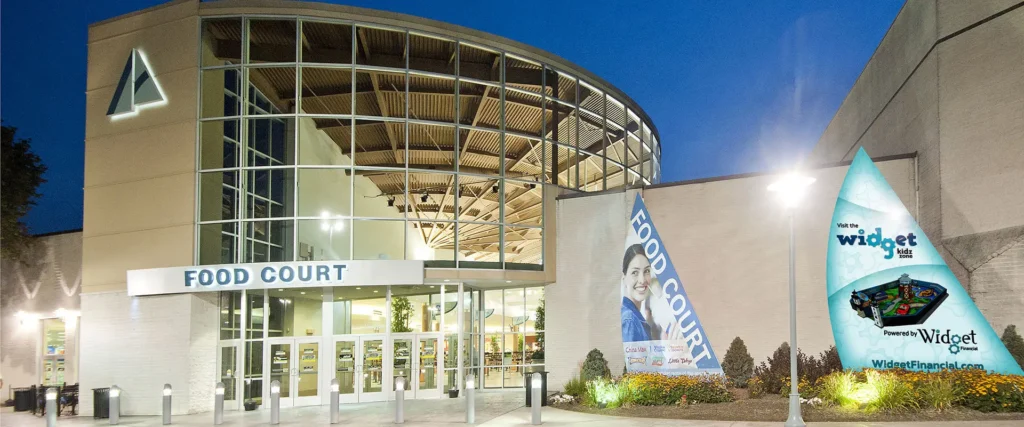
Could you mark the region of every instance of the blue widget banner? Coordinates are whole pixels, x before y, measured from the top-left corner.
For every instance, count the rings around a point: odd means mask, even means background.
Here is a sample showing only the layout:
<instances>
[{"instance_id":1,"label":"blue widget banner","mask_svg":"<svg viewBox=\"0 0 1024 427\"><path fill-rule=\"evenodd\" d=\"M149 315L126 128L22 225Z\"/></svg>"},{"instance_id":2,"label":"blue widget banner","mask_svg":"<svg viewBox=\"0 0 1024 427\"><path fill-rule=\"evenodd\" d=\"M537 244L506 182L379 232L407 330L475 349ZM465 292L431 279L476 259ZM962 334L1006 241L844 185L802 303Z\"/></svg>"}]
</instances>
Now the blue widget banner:
<instances>
[{"instance_id":1,"label":"blue widget banner","mask_svg":"<svg viewBox=\"0 0 1024 427\"><path fill-rule=\"evenodd\" d=\"M976 368L1006 374L1024 374L987 321L896 194L864 150L860 149L851 165L839 194L832 219L827 258L827 291L830 316L837 349L844 367L853 369L874 368L878 369L899 368L917 371Z\"/></svg>"},{"instance_id":2,"label":"blue widget banner","mask_svg":"<svg viewBox=\"0 0 1024 427\"><path fill-rule=\"evenodd\" d=\"M621 293L622 297L621 316L622 334L626 366L628 372L655 372L670 375L721 373L722 369L693 307L682 285L641 197L637 195L629 222L622 264Z\"/></svg>"}]
</instances>

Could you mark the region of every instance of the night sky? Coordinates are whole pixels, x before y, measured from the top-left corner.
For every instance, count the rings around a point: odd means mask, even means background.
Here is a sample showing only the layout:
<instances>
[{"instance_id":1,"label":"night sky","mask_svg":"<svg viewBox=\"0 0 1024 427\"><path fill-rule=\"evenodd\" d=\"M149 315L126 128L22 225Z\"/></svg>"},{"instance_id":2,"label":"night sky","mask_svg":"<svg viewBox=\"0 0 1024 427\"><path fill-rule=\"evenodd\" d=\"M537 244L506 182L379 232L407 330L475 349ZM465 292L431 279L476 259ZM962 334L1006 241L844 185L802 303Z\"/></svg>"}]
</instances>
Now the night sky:
<instances>
[{"instance_id":1,"label":"night sky","mask_svg":"<svg viewBox=\"0 0 1024 427\"><path fill-rule=\"evenodd\" d=\"M902 0L676 1L512 1L346 1L340 3L410 14L482 30L550 51L600 76L632 97L651 117L662 138L664 182L787 168L804 158L820 136L902 6ZM88 24L161 3L157 0L130 1L118 0L59 1L17 0L0 4L0 113L5 125L18 127L18 136L33 139L33 149L48 167L39 202L26 218L32 232L41 233L81 228L84 151L84 114Z\"/></svg>"}]
</instances>

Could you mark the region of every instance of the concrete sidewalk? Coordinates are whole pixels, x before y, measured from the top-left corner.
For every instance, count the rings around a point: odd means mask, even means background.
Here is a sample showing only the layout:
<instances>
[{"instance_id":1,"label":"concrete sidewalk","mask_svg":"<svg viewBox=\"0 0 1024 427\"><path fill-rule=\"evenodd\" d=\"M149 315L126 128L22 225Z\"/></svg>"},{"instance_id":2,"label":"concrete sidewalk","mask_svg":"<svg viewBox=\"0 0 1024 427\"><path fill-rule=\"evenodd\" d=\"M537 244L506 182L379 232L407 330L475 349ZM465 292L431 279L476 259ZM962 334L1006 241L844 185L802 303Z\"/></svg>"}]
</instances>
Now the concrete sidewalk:
<instances>
[{"instance_id":1,"label":"concrete sidewalk","mask_svg":"<svg viewBox=\"0 0 1024 427\"><path fill-rule=\"evenodd\" d=\"M706 427L781 427L782 422L738 422L614 417L568 411L548 407L543 409L543 425L551 427L669 427L701 426ZM521 392L479 393L477 400L477 425L484 427L523 427L532 425L530 408L525 408L523 396ZM406 402L406 427L464 426L465 399L410 400ZM356 426L393 427L394 402L341 405L341 427ZM831 423L809 423L808 426L849 427L932 427L970 426L975 427L1022 427L1024 420L1004 421L934 422L901 422L883 423L861 422ZM327 405L281 409L281 426L329 426L329 411ZM259 410L250 412L229 411L225 414L223 426L269 426L269 410ZM46 425L44 418L25 413L0 413L0 427L41 427ZM174 416L172 425L193 427L213 425L213 413ZM60 417L57 427L108 426L109 420L89 417ZM134 417L122 416L119 425L137 427L161 425L161 418L157 416Z\"/></svg>"}]
</instances>

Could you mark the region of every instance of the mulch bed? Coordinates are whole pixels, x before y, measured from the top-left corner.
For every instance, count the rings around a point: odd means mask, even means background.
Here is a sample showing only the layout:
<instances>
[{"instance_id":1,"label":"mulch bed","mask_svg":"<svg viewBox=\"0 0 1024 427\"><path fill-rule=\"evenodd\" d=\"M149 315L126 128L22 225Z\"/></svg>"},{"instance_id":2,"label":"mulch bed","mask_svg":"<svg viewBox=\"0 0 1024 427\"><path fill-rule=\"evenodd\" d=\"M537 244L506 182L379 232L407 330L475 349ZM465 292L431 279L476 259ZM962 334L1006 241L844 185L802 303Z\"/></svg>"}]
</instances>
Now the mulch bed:
<instances>
[{"instance_id":1,"label":"mulch bed","mask_svg":"<svg viewBox=\"0 0 1024 427\"><path fill-rule=\"evenodd\" d=\"M693 404L682 407L673 405L659 406L636 406L607 409L590 408L579 404L563 405L552 405L558 408L580 412L612 416L648 418L704 420L735 421L785 421L788 416L788 399L777 396L770 396L754 399L746 398L745 393L737 391L733 394L738 399L732 402L713 404ZM870 413L820 405L814 406L804 404L802 408L802 418L809 422L840 421L938 421L1003 420L1024 420L1024 413L985 413L963 408L955 408L942 412L931 410L923 410L911 412L882 412Z\"/></svg>"}]
</instances>

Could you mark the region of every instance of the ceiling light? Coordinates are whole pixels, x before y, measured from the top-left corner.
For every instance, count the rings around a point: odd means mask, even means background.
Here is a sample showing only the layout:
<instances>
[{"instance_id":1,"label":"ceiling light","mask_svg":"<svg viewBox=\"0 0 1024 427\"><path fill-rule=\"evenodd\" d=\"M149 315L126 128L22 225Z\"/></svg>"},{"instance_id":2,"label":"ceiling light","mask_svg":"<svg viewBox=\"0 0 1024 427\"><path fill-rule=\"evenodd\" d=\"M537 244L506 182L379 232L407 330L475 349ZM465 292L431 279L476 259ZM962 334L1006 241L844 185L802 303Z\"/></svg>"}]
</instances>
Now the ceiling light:
<instances>
[{"instance_id":1,"label":"ceiling light","mask_svg":"<svg viewBox=\"0 0 1024 427\"><path fill-rule=\"evenodd\" d=\"M326 219L330 217L330 213L328 211L324 210L320 213L321 218Z\"/></svg>"},{"instance_id":2,"label":"ceiling light","mask_svg":"<svg viewBox=\"0 0 1024 427\"><path fill-rule=\"evenodd\" d=\"M388 207L393 207L396 201L394 197L390 197L387 199L387 203Z\"/></svg>"},{"instance_id":3,"label":"ceiling light","mask_svg":"<svg viewBox=\"0 0 1024 427\"><path fill-rule=\"evenodd\" d=\"M491 187L492 193L498 193L499 188L498 185L494 185Z\"/></svg>"},{"instance_id":4,"label":"ceiling light","mask_svg":"<svg viewBox=\"0 0 1024 427\"><path fill-rule=\"evenodd\" d=\"M506 280L506 283L511 283L511 280Z\"/></svg>"},{"instance_id":5,"label":"ceiling light","mask_svg":"<svg viewBox=\"0 0 1024 427\"><path fill-rule=\"evenodd\" d=\"M444 279L444 282L450 282L450 280L448 279Z\"/></svg>"},{"instance_id":6,"label":"ceiling light","mask_svg":"<svg viewBox=\"0 0 1024 427\"><path fill-rule=\"evenodd\" d=\"M536 186L536 185L532 183L528 183L527 185L526 183L526 188L530 189L534 189Z\"/></svg>"},{"instance_id":7,"label":"ceiling light","mask_svg":"<svg viewBox=\"0 0 1024 427\"><path fill-rule=\"evenodd\" d=\"M361 290L361 287L357 287L354 289L358 290Z\"/></svg>"},{"instance_id":8,"label":"ceiling light","mask_svg":"<svg viewBox=\"0 0 1024 427\"><path fill-rule=\"evenodd\" d=\"M378 293L378 290L374 290L373 293Z\"/></svg>"},{"instance_id":9,"label":"ceiling light","mask_svg":"<svg viewBox=\"0 0 1024 427\"><path fill-rule=\"evenodd\" d=\"M429 197L428 193L424 192L421 196L420 199L422 203L426 203L427 202Z\"/></svg>"},{"instance_id":10,"label":"ceiling light","mask_svg":"<svg viewBox=\"0 0 1024 427\"><path fill-rule=\"evenodd\" d=\"M299 293L302 295L304 295L307 293L303 291Z\"/></svg>"}]
</instances>

